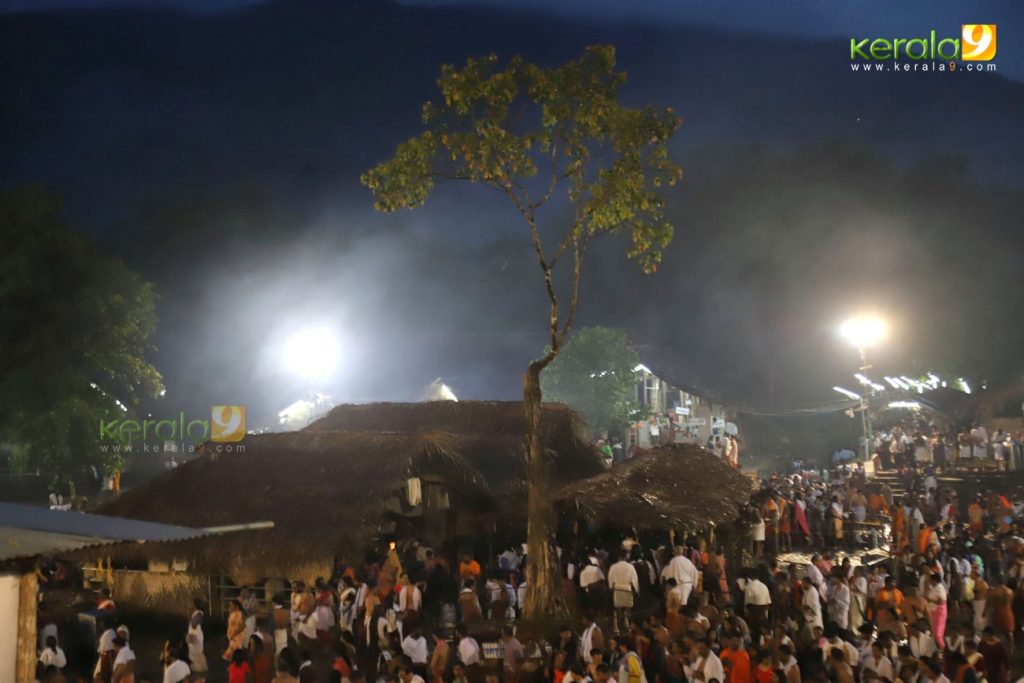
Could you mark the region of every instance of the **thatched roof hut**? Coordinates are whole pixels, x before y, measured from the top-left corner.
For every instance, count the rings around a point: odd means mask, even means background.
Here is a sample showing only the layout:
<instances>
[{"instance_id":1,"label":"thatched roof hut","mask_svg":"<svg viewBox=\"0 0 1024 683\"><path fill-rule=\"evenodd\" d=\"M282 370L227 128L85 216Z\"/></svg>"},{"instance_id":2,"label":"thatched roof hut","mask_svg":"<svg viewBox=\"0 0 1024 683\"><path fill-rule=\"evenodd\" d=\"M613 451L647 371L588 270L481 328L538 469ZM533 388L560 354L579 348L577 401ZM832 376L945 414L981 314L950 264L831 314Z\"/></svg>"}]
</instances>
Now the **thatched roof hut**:
<instances>
[{"instance_id":1,"label":"thatched roof hut","mask_svg":"<svg viewBox=\"0 0 1024 683\"><path fill-rule=\"evenodd\" d=\"M480 470L492 491L501 498L525 496L525 459L523 445L525 419L522 403L505 401L436 401L417 403L380 403L338 406L303 430L304 432L357 431L394 433L421 433L427 431L442 431L458 436L462 446L461 454ZM564 404L544 404L542 418L542 441L551 463L551 479L557 486L604 472L602 460L589 440L585 424L579 415Z\"/></svg>"},{"instance_id":2,"label":"thatched roof hut","mask_svg":"<svg viewBox=\"0 0 1024 683\"><path fill-rule=\"evenodd\" d=\"M747 501L753 490L753 481L699 446L678 444L662 446L635 457L602 474L563 487L556 495L556 505L563 511L573 510L583 519L607 526L629 525L640 529L699 528L711 523L718 525L733 521L737 518L741 504Z\"/></svg>"},{"instance_id":3,"label":"thatched roof hut","mask_svg":"<svg viewBox=\"0 0 1024 683\"><path fill-rule=\"evenodd\" d=\"M461 455L462 447L458 437L444 433L390 434L358 432L292 432L247 436L227 453L217 452L215 443L206 445L203 456L127 492L97 510L102 514L199 527L228 525L257 519L274 521L275 529L243 534L210 542L200 540L161 549L162 555L187 560L197 569L261 576L293 576L295 564L308 558L359 557L385 520L398 518L412 511L406 495L409 477L423 478L423 509L428 505L427 481L444 485L443 500L450 498L451 508L478 512L490 505L490 493L479 470ZM132 557L147 559L145 552Z\"/></svg>"}]
</instances>

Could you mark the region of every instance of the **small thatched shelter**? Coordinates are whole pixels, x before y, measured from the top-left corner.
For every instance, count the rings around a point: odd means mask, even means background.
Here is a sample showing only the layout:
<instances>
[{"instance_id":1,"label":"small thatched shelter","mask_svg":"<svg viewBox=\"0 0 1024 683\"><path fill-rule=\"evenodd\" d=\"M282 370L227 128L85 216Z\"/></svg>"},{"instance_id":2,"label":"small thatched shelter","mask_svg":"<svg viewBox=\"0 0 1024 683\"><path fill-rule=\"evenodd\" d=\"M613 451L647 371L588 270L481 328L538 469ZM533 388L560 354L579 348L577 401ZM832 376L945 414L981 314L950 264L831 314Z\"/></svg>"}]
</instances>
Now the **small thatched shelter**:
<instances>
[{"instance_id":1,"label":"small thatched shelter","mask_svg":"<svg viewBox=\"0 0 1024 683\"><path fill-rule=\"evenodd\" d=\"M267 577L312 578L330 569L335 557L359 558L374 538L393 534L395 525L406 525L419 537L445 536L459 529L469 530L476 515L490 506L490 495L480 472L462 456L458 437L442 433L390 434L357 432L287 433L248 435L228 453L217 452L215 443L205 446L203 456L119 496L98 510L102 514L201 527L228 525L258 518L274 521L274 529L222 539L184 543L174 548L173 558L187 563L190 570L224 573L247 583ZM136 561L153 559L134 549ZM121 554L121 561L133 559Z\"/></svg>"},{"instance_id":2,"label":"small thatched shelter","mask_svg":"<svg viewBox=\"0 0 1024 683\"><path fill-rule=\"evenodd\" d=\"M462 445L461 454L482 473L492 492L503 500L502 510L508 514L525 516L525 459L523 444L525 419L522 403L503 401L434 401L418 403L380 403L338 406L302 431L310 432L353 431L396 433L416 433L440 431L456 435ZM542 441L551 463L551 481L558 486L604 472L602 460L588 438L585 424L578 414L564 404L544 404L542 418ZM517 510L516 501L522 504L523 510ZM511 511L505 503L513 505Z\"/></svg>"},{"instance_id":3,"label":"small thatched shelter","mask_svg":"<svg viewBox=\"0 0 1024 683\"><path fill-rule=\"evenodd\" d=\"M628 526L649 530L672 529L699 529L711 523L718 525L734 521L753 490L752 480L700 447L686 443L659 447L616 466L604 473L563 487L556 496L556 504L560 510L574 513L584 520L602 526Z\"/></svg>"}]
</instances>

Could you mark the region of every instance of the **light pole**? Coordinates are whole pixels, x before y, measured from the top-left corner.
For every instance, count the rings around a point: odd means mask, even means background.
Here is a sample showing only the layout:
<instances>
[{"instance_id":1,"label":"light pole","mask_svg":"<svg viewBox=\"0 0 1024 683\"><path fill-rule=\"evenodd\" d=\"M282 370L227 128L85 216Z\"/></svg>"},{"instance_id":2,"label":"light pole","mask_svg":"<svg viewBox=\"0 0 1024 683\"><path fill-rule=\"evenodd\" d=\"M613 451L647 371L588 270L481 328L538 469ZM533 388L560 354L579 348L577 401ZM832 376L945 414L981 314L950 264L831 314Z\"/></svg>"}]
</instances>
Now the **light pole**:
<instances>
[{"instance_id":1,"label":"light pole","mask_svg":"<svg viewBox=\"0 0 1024 683\"><path fill-rule=\"evenodd\" d=\"M865 375L871 367L867 359L867 349L878 344L887 336L888 328L884 320L876 316L858 316L849 319L842 323L839 330L841 336L858 350L861 363L859 370L861 375ZM867 392L860 394L860 407L864 440L864 461L870 460L873 440L871 417L869 410L871 397L874 393L874 386L869 380L866 384Z\"/></svg>"}]
</instances>

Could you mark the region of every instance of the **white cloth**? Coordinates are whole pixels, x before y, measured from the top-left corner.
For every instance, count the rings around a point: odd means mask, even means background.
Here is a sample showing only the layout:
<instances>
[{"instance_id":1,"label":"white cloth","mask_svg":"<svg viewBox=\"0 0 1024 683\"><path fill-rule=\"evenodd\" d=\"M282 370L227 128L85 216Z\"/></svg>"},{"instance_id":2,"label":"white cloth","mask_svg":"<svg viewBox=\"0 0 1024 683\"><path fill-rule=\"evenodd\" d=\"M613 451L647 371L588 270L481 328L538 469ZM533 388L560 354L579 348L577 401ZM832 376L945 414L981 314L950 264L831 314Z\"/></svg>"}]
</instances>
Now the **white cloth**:
<instances>
[{"instance_id":1,"label":"white cloth","mask_svg":"<svg viewBox=\"0 0 1024 683\"><path fill-rule=\"evenodd\" d=\"M809 610L812 614L808 615L812 629L815 626L823 628L820 599L818 591L813 585L809 589L804 592L802 603L805 613Z\"/></svg>"},{"instance_id":2,"label":"white cloth","mask_svg":"<svg viewBox=\"0 0 1024 683\"><path fill-rule=\"evenodd\" d=\"M62 670L67 664L67 660L64 652L59 646L54 649L45 648L39 656L39 661L43 667L52 666Z\"/></svg>"},{"instance_id":3,"label":"white cloth","mask_svg":"<svg viewBox=\"0 0 1024 683\"><path fill-rule=\"evenodd\" d=\"M599 629L595 623L591 623L581 634L579 647L582 660L589 665L592 661L593 638L595 631Z\"/></svg>"},{"instance_id":4,"label":"white cloth","mask_svg":"<svg viewBox=\"0 0 1024 683\"><path fill-rule=\"evenodd\" d=\"M860 658L860 653L854 645L837 637L835 640L827 640L822 652L822 660L828 662L831 655L831 651L836 648L843 650L845 662L855 669L858 666Z\"/></svg>"},{"instance_id":5,"label":"white cloth","mask_svg":"<svg viewBox=\"0 0 1024 683\"><path fill-rule=\"evenodd\" d=\"M422 593L419 588L413 585L409 585L402 588L399 593L399 610L403 612L410 609L419 612L422 608Z\"/></svg>"},{"instance_id":6,"label":"white cloth","mask_svg":"<svg viewBox=\"0 0 1024 683\"><path fill-rule=\"evenodd\" d=\"M205 643L205 636L201 624L194 626L190 624L186 636L189 660L191 661L191 667L195 672L200 673L208 671L208 665L204 651Z\"/></svg>"},{"instance_id":7,"label":"white cloth","mask_svg":"<svg viewBox=\"0 0 1024 683\"><path fill-rule=\"evenodd\" d=\"M600 582L605 580L605 576L599 567L593 564L589 564L583 568L579 575L579 584L581 588L585 589L592 584Z\"/></svg>"},{"instance_id":8,"label":"white cloth","mask_svg":"<svg viewBox=\"0 0 1024 683\"><path fill-rule=\"evenodd\" d=\"M693 586L697 585L699 573L693 562L688 558L682 555L676 555L662 571L661 576L663 581L669 578L675 579L678 585L689 584Z\"/></svg>"},{"instance_id":9,"label":"white cloth","mask_svg":"<svg viewBox=\"0 0 1024 683\"><path fill-rule=\"evenodd\" d=\"M113 641L116 637L116 632L112 629L107 629L99 636L97 652L101 655L114 649Z\"/></svg>"},{"instance_id":10,"label":"white cloth","mask_svg":"<svg viewBox=\"0 0 1024 683\"><path fill-rule=\"evenodd\" d=\"M744 590L744 604L748 605L761 606L770 605L772 601L769 590L766 585L757 578L753 578L747 584Z\"/></svg>"},{"instance_id":11,"label":"white cloth","mask_svg":"<svg viewBox=\"0 0 1024 683\"><path fill-rule=\"evenodd\" d=\"M639 582L637 573L633 565L623 559L613 565L609 570L608 575L608 585L614 591L617 587L622 590L630 590L639 593Z\"/></svg>"},{"instance_id":12,"label":"white cloth","mask_svg":"<svg viewBox=\"0 0 1024 683\"><path fill-rule=\"evenodd\" d=\"M936 653L936 645L933 638L930 634L920 633L915 636L910 636L908 640L911 651L916 658L929 657Z\"/></svg>"},{"instance_id":13,"label":"white cloth","mask_svg":"<svg viewBox=\"0 0 1024 683\"><path fill-rule=\"evenodd\" d=\"M190 667L184 661L176 660L164 669L163 683L179 683L187 678L191 674Z\"/></svg>"},{"instance_id":14,"label":"white cloth","mask_svg":"<svg viewBox=\"0 0 1024 683\"><path fill-rule=\"evenodd\" d=\"M870 671L876 674L876 678L884 678L890 681L895 681L894 669L891 662L884 654L877 662L872 655L867 657L863 663L863 671Z\"/></svg>"},{"instance_id":15,"label":"white cloth","mask_svg":"<svg viewBox=\"0 0 1024 683\"><path fill-rule=\"evenodd\" d=\"M127 664L135 660L135 654L128 645L125 645L118 653L114 661L114 667L124 664Z\"/></svg>"},{"instance_id":16,"label":"white cloth","mask_svg":"<svg viewBox=\"0 0 1024 683\"><path fill-rule=\"evenodd\" d=\"M845 584L834 585L829 606L831 617L842 630L847 630L849 627L849 619L851 599L851 595L849 587Z\"/></svg>"},{"instance_id":17,"label":"white cloth","mask_svg":"<svg viewBox=\"0 0 1024 683\"><path fill-rule=\"evenodd\" d=\"M403 653L409 657L413 664L426 664L428 659L428 645L425 637L415 638L411 635L402 640L402 647Z\"/></svg>"},{"instance_id":18,"label":"white cloth","mask_svg":"<svg viewBox=\"0 0 1024 683\"><path fill-rule=\"evenodd\" d=\"M474 639L468 636L461 639L458 645L458 649L459 659L464 665L468 666L479 663L481 658L481 651L478 642Z\"/></svg>"},{"instance_id":19,"label":"white cloth","mask_svg":"<svg viewBox=\"0 0 1024 683\"><path fill-rule=\"evenodd\" d=\"M806 576L810 579L813 586L820 590L823 586L824 582L824 578L822 573L818 567L812 563L806 567Z\"/></svg>"},{"instance_id":20,"label":"white cloth","mask_svg":"<svg viewBox=\"0 0 1024 683\"><path fill-rule=\"evenodd\" d=\"M715 680L724 683L725 679L725 675L723 666L718 656L712 650L706 658L699 659L691 666L685 666L684 670L690 680L694 680L694 674L698 672L702 672L705 683Z\"/></svg>"}]
</instances>

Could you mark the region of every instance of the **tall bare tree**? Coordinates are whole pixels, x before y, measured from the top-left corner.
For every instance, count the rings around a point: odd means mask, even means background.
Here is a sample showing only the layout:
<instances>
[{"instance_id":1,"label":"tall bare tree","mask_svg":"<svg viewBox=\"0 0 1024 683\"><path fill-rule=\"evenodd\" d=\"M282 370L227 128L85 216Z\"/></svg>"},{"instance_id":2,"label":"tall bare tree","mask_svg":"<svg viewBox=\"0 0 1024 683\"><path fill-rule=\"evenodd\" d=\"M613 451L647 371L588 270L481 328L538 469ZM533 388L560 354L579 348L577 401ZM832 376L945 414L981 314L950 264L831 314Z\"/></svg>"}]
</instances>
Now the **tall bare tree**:
<instances>
[{"instance_id":1,"label":"tall bare tree","mask_svg":"<svg viewBox=\"0 0 1024 683\"><path fill-rule=\"evenodd\" d=\"M542 616L554 612L555 560L551 541L552 527L547 458L541 443L541 373L556 357L568 338L578 306L582 260L589 241L600 234L621 233L631 238L628 253L646 273L655 269L674 229L665 218L657 188L678 182L683 172L669 157L668 143L681 121L671 109L625 107L619 102L619 91L627 75L616 67L614 47L593 45L577 58L555 68L544 68L515 57L502 69L494 55L468 60L464 67L443 66L438 83L441 99L422 106L424 132L398 145L393 157L363 174L362 181L374 194L376 209L387 212L423 205L438 179L464 180L494 189L519 212L531 242L548 300L548 345L545 353L528 364L523 385L528 491L528 548L526 617Z\"/></svg>"}]
</instances>

